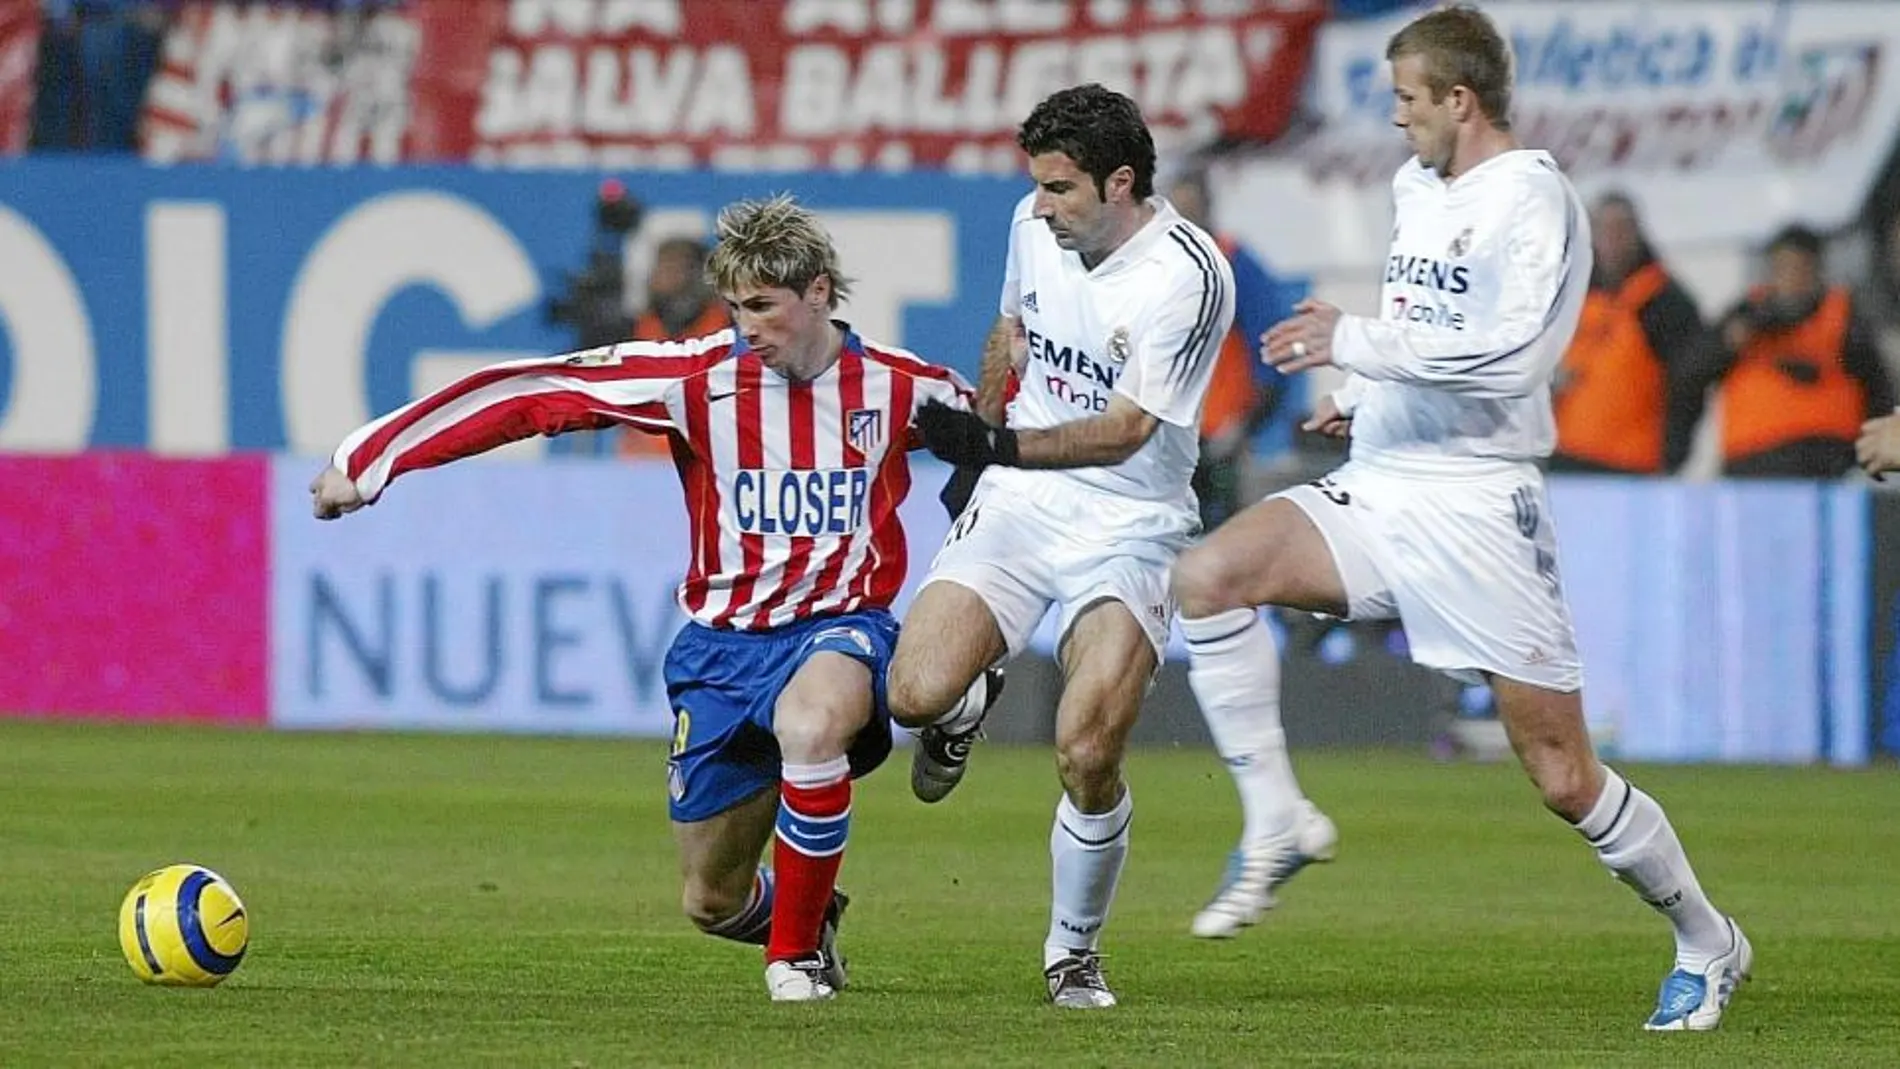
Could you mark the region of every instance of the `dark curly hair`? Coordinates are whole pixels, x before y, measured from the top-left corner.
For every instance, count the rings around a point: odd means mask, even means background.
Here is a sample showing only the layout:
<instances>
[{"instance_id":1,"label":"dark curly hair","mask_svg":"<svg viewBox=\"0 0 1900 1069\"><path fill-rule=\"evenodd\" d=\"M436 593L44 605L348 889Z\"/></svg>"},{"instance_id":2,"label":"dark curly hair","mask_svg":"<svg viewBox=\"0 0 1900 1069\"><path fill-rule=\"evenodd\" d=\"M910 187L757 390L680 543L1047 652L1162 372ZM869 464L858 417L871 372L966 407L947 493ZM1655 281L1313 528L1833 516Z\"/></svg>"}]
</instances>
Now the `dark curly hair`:
<instances>
[{"instance_id":1,"label":"dark curly hair","mask_svg":"<svg viewBox=\"0 0 1900 1069\"><path fill-rule=\"evenodd\" d=\"M1121 166L1129 166L1134 172L1133 195L1140 200L1152 196L1156 157L1153 139L1133 99L1094 83L1059 90L1039 103L1019 128L1017 143L1031 156L1060 151L1074 160L1078 168L1093 178L1100 196L1106 197L1105 179Z\"/></svg>"}]
</instances>

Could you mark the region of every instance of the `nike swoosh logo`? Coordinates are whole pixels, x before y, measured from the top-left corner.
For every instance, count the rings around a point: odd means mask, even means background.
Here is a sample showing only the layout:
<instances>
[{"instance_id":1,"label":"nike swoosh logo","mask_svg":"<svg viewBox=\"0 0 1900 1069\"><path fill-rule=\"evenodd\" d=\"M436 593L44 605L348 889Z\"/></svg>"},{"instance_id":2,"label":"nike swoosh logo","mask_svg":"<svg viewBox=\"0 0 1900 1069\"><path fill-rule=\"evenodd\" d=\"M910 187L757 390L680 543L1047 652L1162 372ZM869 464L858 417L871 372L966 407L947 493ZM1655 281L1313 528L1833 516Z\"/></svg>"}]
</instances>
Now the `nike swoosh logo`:
<instances>
[{"instance_id":1,"label":"nike swoosh logo","mask_svg":"<svg viewBox=\"0 0 1900 1069\"><path fill-rule=\"evenodd\" d=\"M707 397L707 404L713 404L736 396L738 392L737 390L716 394L709 393Z\"/></svg>"}]
</instances>

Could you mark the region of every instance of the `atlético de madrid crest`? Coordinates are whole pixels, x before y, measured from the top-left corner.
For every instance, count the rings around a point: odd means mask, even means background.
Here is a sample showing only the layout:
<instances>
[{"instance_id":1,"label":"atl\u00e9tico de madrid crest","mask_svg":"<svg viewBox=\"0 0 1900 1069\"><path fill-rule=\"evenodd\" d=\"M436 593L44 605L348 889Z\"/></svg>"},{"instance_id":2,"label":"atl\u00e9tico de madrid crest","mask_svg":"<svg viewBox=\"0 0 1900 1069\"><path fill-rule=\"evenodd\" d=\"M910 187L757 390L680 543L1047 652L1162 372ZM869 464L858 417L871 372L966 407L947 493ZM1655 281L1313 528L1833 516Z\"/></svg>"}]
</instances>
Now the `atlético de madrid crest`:
<instances>
[{"instance_id":1,"label":"atl\u00e9tico de madrid crest","mask_svg":"<svg viewBox=\"0 0 1900 1069\"><path fill-rule=\"evenodd\" d=\"M883 414L879 409L862 408L850 410L845 416L845 427L846 439L850 446L861 453L868 454L874 452L884 441Z\"/></svg>"}]
</instances>

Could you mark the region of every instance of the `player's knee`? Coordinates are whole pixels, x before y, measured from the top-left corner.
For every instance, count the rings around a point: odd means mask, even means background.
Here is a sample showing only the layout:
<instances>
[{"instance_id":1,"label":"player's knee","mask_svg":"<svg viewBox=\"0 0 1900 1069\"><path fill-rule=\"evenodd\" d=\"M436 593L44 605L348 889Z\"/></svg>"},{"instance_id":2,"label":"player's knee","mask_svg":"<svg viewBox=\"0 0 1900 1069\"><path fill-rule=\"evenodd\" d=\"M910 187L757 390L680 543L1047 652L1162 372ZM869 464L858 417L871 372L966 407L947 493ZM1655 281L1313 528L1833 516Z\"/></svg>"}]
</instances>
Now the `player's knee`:
<instances>
[{"instance_id":1,"label":"player's knee","mask_svg":"<svg viewBox=\"0 0 1900 1069\"><path fill-rule=\"evenodd\" d=\"M1588 760L1574 759L1567 755L1547 755L1546 759L1532 763L1527 761L1527 770L1539 791L1546 807L1556 814L1574 823L1588 814L1594 806L1602 786L1602 776L1593 757Z\"/></svg>"},{"instance_id":2,"label":"player's knee","mask_svg":"<svg viewBox=\"0 0 1900 1069\"><path fill-rule=\"evenodd\" d=\"M1120 778L1121 747L1100 733L1079 733L1058 742L1056 755L1059 777L1066 788L1080 800L1112 793Z\"/></svg>"},{"instance_id":3,"label":"player's knee","mask_svg":"<svg viewBox=\"0 0 1900 1069\"><path fill-rule=\"evenodd\" d=\"M682 911L689 921L702 931L709 931L737 915L745 907L745 896L714 884L688 877L683 887L681 901Z\"/></svg>"},{"instance_id":4,"label":"player's knee","mask_svg":"<svg viewBox=\"0 0 1900 1069\"><path fill-rule=\"evenodd\" d=\"M849 701L825 702L788 704L780 707L775 714L773 731L784 760L796 763L813 763L833 758L844 753L865 720L862 710L854 709Z\"/></svg>"},{"instance_id":5,"label":"player's knee","mask_svg":"<svg viewBox=\"0 0 1900 1069\"><path fill-rule=\"evenodd\" d=\"M887 675L886 686L886 702L893 718L901 726L915 730L927 726L949 709L959 695L943 687L935 686L907 666L894 661Z\"/></svg>"},{"instance_id":6,"label":"player's knee","mask_svg":"<svg viewBox=\"0 0 1900 1069\"><path fill-rule=\"evenodd\" d=\"M1244 607L1237 593L1238 585L1218 550L1202 545L1185 550L1176 561L1171 576L1173 593L1182 614L1190 618L1211 616L1230 609Z\"/></svg>"}]
</instances>

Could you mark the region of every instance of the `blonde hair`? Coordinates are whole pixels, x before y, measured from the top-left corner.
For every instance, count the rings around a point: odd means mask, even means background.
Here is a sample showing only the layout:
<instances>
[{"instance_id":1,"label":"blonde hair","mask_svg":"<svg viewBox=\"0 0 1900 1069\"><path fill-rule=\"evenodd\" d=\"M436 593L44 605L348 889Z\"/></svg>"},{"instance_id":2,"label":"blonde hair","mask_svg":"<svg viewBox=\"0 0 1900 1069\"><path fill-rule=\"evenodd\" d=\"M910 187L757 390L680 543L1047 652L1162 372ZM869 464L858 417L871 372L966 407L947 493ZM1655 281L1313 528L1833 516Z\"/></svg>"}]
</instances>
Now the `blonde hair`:
<instances>
[{"instance_id":1,"label":"blonde hair","mask_svg":"<svg viewBox=\"0 0 1900 1069\"><path fill-rule=\"evenodd\" d=\"M802 295L820 274L830 279L830 307L835 308L850 291L851 282L840 270L838 256L828 233L812 212L797 204L790 194L779 194L768 199L739 201L722 208L716 223L717 244L707 263L707 275L720 294L732 294L745 285L788 288Z\"/></svg>"}]
</instances>

